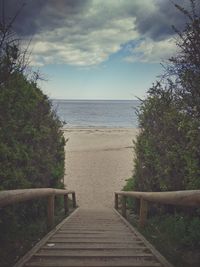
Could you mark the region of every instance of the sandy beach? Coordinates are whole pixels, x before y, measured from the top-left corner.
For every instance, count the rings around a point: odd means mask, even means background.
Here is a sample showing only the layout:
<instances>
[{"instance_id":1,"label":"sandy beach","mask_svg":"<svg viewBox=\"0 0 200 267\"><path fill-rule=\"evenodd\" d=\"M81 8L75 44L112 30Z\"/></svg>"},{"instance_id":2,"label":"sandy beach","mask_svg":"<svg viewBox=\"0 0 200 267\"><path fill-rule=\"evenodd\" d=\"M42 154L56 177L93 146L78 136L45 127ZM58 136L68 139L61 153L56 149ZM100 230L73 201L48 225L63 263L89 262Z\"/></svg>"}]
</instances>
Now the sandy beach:
<instances>
[{"instance_id":1,"label":"sandy beach","mask_svg":"<svg viewBox=\"0 0 200 267\"><path fill-rule=\"evenodd\" d=\"M90 208L113 207L114 199L113 191L121 190L124 184L126 179L132 175L134 154L132 141L136 136L138 132L138 129L110 128L100 128L102 129L92 128L87 129L79 128L70 128L64 130L65 138L69 139L66 146L66 159L65 184L67 189L71 189L76 191L78 205L85 208Z\"/></svg>"}]
</instances>

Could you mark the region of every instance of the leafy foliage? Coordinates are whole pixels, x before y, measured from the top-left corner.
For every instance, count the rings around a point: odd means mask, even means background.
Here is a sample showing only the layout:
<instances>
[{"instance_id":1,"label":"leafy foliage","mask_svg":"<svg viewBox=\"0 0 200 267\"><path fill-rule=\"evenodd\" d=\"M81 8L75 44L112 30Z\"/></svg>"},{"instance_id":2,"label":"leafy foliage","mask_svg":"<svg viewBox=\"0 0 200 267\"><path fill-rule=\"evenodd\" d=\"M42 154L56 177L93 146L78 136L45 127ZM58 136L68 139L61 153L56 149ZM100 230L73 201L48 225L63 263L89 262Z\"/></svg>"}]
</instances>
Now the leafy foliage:
<instances>
[{"instance_id":1,"label":"leafy foliage","mask_svg":"<svg viewBox=\"0 0 200 267\"><path fill-rule=\"evenodd\" d=\"M195 267L199 266L200 252L199 254L200 238L200 221L199 217L194 217L188 216L184 214L179 213L174 215L167 215L155 216L149 219L146 227L141 230L144 236L150 240L152 244L154 244L162 254L164 254L175 266L180 267Z\"/></svg>"},{"instance_id":2,"label":"leafy foliage","mask_svg":"<svg viewBox=\"0 0 200 267\"><path fill-rule=\"evenodd\" d=\"M61 179L64 174L64 146L65 142L60 128L61 124L56 115L51 109L51 104L47 97L43 94L36 84L27 80L23 74L15 73L10 76L10 79L1 87L0 94L0 175L1 189L12 189L34 187L62 187Z\"/></svg>"},{"instance_id":3,"label":"leafy foliage","mask_svg":"<svg viewBox=\"0 0 200 267\"><path fill-rule=\"evenodd\" d=\"M32 73L33 78L27 75L27 50L22 50L20 42L16 37L12 30L12 24L14 20L7 24L3 21L0 21L0 190L24 188L45 187L63 188L64 164L65 154L64 152L65 140L61 129L62 125L52 107L51 103L47 96L42 93L37 84L38 74ZM45 230L46 204L44 200L36 201L9 207L0 210L0 243L4 245L0 252L0 266L11 266L18 256L22 254L30 247L32 242L37 240Z\"/></svg>"},{"instance_id":4,"label":"leafy foliage","mask_svg":"<svg viewBox=\"0 0 200 267\"><path fill-rule=\"evenodd\" d=\"M167 191L191 189L200 189L200 14L196 4L195 0L190 0L191 8L189 11L179 5L175 5L177 9L185 15L186 21L185 29L181 32L174 27L177 34L176 43L179 51L174 57L170 58L165 68L165 72L160 82L156 82L148 91L147 99L141 101L141 105L137 111L139 123L140 132L135 143L135 151L136 155L134 172L131 183L129 180L125 189L143 191ZM149 205L150 209L148 223L143 232L146 237L150 239L153 244L177 266L199 266L200 227L199 214L198 209L163 206ZM133 205L137 212L138 206L139 205Z\"/></svg>"},{"instance_id":5,"label":"leafy foliage","mask_svg":"<svg viewBox=\"0 0 200 267\"><path fill-rule=\"evenodd\" d=\"M168 65L164 66L166 71L163 76L162 81L155 84L149 89L147 98L141 102L141 105L138 111L139 125L141 129L140 133L135 143L136 158L135 165L134 182L136 190L147 191L161 191L191 189L200 189L200 86L200 14L197 14L198 9L196 8L195 1L191 0L191 10L187 11L183 7L176 5L179 11L186 16L187 22L184 30L180 32L175 28L177 35L177 44L179 51L175 56L170 59Z\"/></svg>"},{"instance_id":6,"label":"leafy foliage","mask_svg":"<svg viewBox=\"0 0 200 267\"><path fill-rule=\"evenodd\" d=\"M126 180L126 184L123 188L123 191L132 191L132 190L134 187L134 181L132 177ZM129 209L133 209L134 206L135 208L135 203L137 200L130 197L127 197L127 205Z\"/></svg>"}]
</instances>

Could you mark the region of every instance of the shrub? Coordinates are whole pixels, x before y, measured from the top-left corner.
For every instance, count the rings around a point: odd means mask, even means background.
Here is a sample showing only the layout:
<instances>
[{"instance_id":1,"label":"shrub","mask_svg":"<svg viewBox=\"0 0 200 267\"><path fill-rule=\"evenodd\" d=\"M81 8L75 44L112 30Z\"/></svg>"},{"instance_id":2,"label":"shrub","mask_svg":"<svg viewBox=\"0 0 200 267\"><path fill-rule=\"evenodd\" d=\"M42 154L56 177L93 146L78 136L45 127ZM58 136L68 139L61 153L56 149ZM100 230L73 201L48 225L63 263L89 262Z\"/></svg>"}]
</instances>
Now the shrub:
<instances>
[{"instance_id":1,"label":"shrub","mask_svg":"<svg viewBox=\"0 0 200 267\"><path fill-rule=\"evenodd\" d=\"M30 78L26 74L27 67L26 62L26 50L23 52L20 46L20 40L18 40L12 30L12 21L6 25L0 20L0 190L40 187L46 187L63 188L64 164L65 155L64 151L65 141L61 128L62 124L51 107L51 103L47 96L42 93L37 84L37 79ZM39 238L44 231L44 225L46 214L45 201L41 200L8 207L0 210L0 227L1 231L0 236L0 241L3 246L0 252L0 266L11 266L18 256L22 254L32 245L31 243ZM23 233L27 236L24 238Z\"/></svg>"},{"instance_id":2,"label":"shrub","mask_svg":"<svg viewBox=\"0 0 200 267\"><path fill-rule=\"evenodd\" d=\"M135 143L135 148L136 156L134 172L134 185L136 190L147 191L164 191L173 190L196 189L200 189L200 108L200 90L199 86L200 68L200 15L194 1L190 0L191 4L191 10L189 11L178 5L174 5L185 15L187 23L183 31L176 30L177 34L177 44L179 51L175 56L169 59L169 64L165 64L165 72L163 76L162 81L155 84L148 90L146 99L142 101L140 106L137 112L139 121L140 133Z\"/></svg>"}]
</instances>

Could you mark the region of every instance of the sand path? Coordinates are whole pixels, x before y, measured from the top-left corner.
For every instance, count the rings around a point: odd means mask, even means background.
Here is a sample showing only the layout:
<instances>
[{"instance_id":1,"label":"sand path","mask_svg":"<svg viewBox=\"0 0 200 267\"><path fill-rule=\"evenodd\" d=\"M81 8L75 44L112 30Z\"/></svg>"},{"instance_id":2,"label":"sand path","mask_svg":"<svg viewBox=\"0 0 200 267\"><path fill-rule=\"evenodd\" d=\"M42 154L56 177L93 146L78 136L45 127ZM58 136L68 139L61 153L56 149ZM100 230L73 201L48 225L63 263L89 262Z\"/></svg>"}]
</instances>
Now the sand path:
<instances>
[{"instance_id":1,"label":"sand path","mask_svg":"<svg viewBox=\"0 0 200 267\"><path fill-rule=\"evenodd\" d=\"M133 151L133 144L132 140L136 137L137 129L108 129L110 128L100 129L95 128L87 129L74 129L76 128L64 130L65 137L69 139L66 146L66 166L65 183L67 189L71 189L76 191L78 205L85 208L92 208L113 207L114 200L114 196L113 192L117 190L121 190L125 182L125 180L131 176L133 168L133 160L134 156Z\"/></svg>"}]
</instances>

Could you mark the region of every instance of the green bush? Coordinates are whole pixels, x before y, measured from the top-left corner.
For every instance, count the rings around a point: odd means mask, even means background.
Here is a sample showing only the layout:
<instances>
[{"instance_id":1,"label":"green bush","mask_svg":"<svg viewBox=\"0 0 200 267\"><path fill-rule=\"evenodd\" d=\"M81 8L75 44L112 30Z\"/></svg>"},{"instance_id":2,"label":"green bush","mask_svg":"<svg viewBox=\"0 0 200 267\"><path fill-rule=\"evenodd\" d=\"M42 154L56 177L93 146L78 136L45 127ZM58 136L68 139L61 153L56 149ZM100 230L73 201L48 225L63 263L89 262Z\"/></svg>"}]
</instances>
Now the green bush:
<instances>
[{"instance_id":1,"label":"green bush","mask_svg":"<svg viewBox=\"0 0 200 267\"><path fill-rule=\"evenodd\" d=\"M30 81L21 73L13 73L8 80L0 89L0 189L3 190L22 188L31 188L46 187L63 188L64 166L64 157L65 159L64 148L65 142L61 128L62 124L59 120L54 112L51 108L51 103L48 99L37 86L36 84ZM10 266L14 259L15 261L19 255L23 254L26 249L46 231L46 201L34 201L12 207L7 207L1 210L1 216L0 227L1 231L0 238L0 242L4 244L4 249L0 253L2 266Z\"/></svg>"},{"instance_id":2,"label":"green bush","mask_svg":"<svg viewBox=\"0 0 200 267\"><path fill-rule=\"evenodd\" d=\"M65 151L64 153L65 140L62 131L62 124L55 113L52 109L52 104L48 98L39 88L37 84L38 75L34 78L29 78L26 74L27 66L23 64L26 60L26 55L27 51L23 52L20 46L20 40L17 39L12 30L12 24L4 25L4 21L0 21L0 190L46 187L63 188L64 167ZM17 258L30 248L33 242L37 241L46 230L45 226L46 214L46 200L39 200L17 205L6 207L0 210L0 243L2 244L0 252L0 265L5 267L13 265Z\"/></svg>"},{"instance_id":3,"label":"green bush","mask_svg":"<svg viewBox=\"0 0 200 267\"><path fill-rule=\"evenodd\" d=\"M123 191L133 191L134 185L134 180L132 177L126 180L126 184L123 188ZM135 199L128 197L127 198L127 203L128 207L130 210L134 209L135 205Z\"/></svg>"},{"instance_id":4,"label":"green bush","mask_svg":"<svg viewBox=\"0 0 200 267\"><path fill-rule=\"evenodd\" d=\"M190 255L189 258L187 254L196 255L196 251L199 251L200 241L200 218L193 216L191 217L184 214L168 215L156 216L149 218L147 225L144 229L140 229L145 236L155 245L158 250L162 253L176 266L185 267L185 266L189 267L198 266L199 262L195 257L192 261Z\"/></svg>"},{"instance_id":5,"label":"green bush","mask_svg":"<svg viewBox=\"0 0 200 267\"><path fill-rule=\"evenodd\" d=\"M148 90L146 99L141 100L141 104L137 112L140 130L135 143L135 153L134 172L132 180L128 181L127 186L128 190L142 191L172 191L177 190L200 189L200 16L195 1L190 0L191 8L189 11L179 5L175 5L177 9L185 15L186 21L185 28L181 31L177 30L176 42L179 49L176 55L168 60L170 61L165 65L165 72L160 82L157 82ZM144 234L166 255L178 262L179 255L177 250L182 249L192 250L199 249L200 245L200 221L197 210L182 209L184 214L180 213L180 207L163 206L159 208L150 204L149 207L149 214L153 215L144 230ZM188 266L190 264L183 265L184 260L178 266ZM199 266L199 263L190 266ZM155 216L159 213L161 216Z\"/></svg>"},{"instance_id":6,"label":"green bush","mask_svg":"<svg viewBox=\"0 0 200 267\"><path fill-rule=\"evenodd\" d=\"M169 63L165 65L165 72L161 81L156 83L148 90L146 99L142 100L139 109L137 110L140 132L135 143L135 151L136 155L134 173L134 186L135 190L146 191L168 191L175 190L196 189L200 189L200 89L200 17L194 1L190 0L191 4L191 10L189 11L178 5L174 5L185 15L187 22L182 32L176 30L177 36L177 44L179 51L175 56L169 59Z\"/></svg>"},{"instance_id":7,"label":"green bush","mask_svg":"<svg viewBox=\"0 0 200 267\"><path fill-rule=\"evenodd\" d=\"M64 173L64 146L65 142L61 129L62 124L58 119L56 115L51 109L51 104L47 97L42 92L35 83L28 81L22 74L14 73L10 78L8 82L1 87L0 94L0 179L1 189L12 189L34 187L62 187L62 180Z\"/></svg>"}]
</instances>

